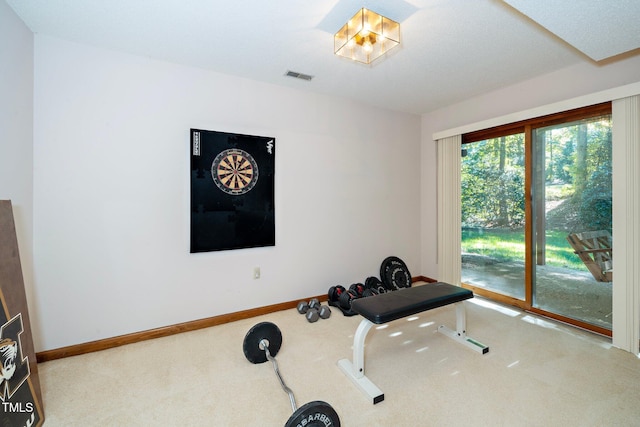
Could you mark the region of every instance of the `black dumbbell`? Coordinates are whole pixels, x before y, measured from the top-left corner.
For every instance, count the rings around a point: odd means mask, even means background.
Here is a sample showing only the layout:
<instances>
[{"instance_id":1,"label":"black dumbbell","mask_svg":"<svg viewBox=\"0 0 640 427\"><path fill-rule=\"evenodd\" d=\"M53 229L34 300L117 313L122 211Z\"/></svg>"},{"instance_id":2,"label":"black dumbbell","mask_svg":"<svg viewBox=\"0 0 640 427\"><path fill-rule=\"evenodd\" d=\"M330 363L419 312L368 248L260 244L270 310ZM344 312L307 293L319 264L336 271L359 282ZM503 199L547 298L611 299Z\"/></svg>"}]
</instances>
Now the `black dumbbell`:
<instances>
[{"instance_id":1,"label":"black dumbbell","mask_svg":"<svg viewBox=\"0 0 640 427\"><path fill-rule=\"evenodd\" d=\"M351 285L349 289L353 291L357 294L358 297L362 297L365 289L365 286L361 283L355 283Z\"/></svg>"},{"instance_id":2,"label":"black dumbbell","mask_svg":"<svg viewBox=\"0 0 640 427\"><path fill-rule=\"evenodd\" d=\"M360 298L359 297L356 291L349 289L341 295L340 294L340 299L339 303L341 308L347 311L351 311L351 305L352 301L358 298Z\"/></svg>"},{"instance_id":3,"label":"black dumbbell","mask_svg":"<svg viewBox=\"0 0 640 427\"><path fill-rule=\"evenodd\" d=\"M343 294L346 290L343 286L339 285L337 286L332 286L329 288L328 295L329 304L335 304L335 305L339 304L339 299L341 294Z\"/></svg>"}]
</instances>

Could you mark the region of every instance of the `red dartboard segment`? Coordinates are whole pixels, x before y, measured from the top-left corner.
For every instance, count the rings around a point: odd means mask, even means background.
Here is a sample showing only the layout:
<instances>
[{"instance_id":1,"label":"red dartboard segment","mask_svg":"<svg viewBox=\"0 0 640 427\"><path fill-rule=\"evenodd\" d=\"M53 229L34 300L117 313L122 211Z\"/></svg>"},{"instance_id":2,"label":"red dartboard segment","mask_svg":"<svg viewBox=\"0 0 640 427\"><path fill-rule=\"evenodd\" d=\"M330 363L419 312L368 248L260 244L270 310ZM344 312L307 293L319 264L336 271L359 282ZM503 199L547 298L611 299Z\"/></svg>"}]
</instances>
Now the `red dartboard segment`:
<instances>
[{"instance_id":1,"label":"red dartboard segment","mask_svg":"<svg viewBox=\"0 0 640 427\"><path fill-rule=\"evenodd\" d=\"M212 164L211 170L213 179L217 187L224 192L231 195L239 195L244 194L251 190L256 184L258 177L258 168L257 164L251 155L245 151L236 148L225 150L217 155Z\"/></svg>"}]
</instances>

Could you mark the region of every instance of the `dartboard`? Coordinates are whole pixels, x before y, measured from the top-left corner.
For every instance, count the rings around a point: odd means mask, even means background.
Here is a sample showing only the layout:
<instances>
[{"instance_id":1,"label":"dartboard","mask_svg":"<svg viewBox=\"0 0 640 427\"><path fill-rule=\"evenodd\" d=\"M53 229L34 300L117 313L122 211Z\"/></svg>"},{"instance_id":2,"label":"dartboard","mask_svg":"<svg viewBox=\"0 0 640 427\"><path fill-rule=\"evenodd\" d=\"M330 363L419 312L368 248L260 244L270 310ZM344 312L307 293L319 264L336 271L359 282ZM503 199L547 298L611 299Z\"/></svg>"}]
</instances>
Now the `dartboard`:
<instances>
[{"instance_id":1,"label":"dartboard","mask_svg":"<svg viewBox=\"0 0 640 427\"><path fill-rule=\"evenodd\" d=\"M258 167L256 162L252 156L244 150L234 148L221 151L215 158L212 164L211 171L213 180L218 188L224 192L231 195L241 195L250 191L256 185L258 178Z\"/></svg>"}]
</instances>

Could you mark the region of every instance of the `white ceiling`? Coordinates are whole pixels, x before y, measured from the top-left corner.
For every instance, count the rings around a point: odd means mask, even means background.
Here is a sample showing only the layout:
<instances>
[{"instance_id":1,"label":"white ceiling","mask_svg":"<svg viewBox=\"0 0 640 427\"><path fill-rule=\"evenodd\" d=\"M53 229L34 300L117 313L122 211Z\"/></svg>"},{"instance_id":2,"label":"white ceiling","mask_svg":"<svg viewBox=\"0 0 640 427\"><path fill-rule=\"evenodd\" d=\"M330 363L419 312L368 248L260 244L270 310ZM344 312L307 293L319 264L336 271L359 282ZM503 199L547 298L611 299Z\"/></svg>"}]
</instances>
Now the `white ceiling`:
<instances>
[{"instance_id":1,"label":"white ceiling","mask_svg":"<svg viewBox=\"0 0 640 427\"><path fill-rule=\"evenodd\" d=\"M145 0L5 0L33 32L130 53L319 93L358 99L369 104L404 112L425 113L512 84L582 62L602 60L640 47L640 0L577 0L573 1L543 0ZM364 6L401 23L401 46L368 66L335 56L333 52L333 34L358 10ZM315 76L311 82L284 76L288 70Z\"/></svg>"},{"instance_id":2,"label":"white ceiling","mask_svg":"<svg viewBox=\"0 0 640 427\"><path fill-rule=\"evenodd\" d=\"M552 0L503 0L525 15L587 55L595 61L599 61L640 48L640 0L616 0L612 1L592 0L564 1Z\"/></svg>"}]
</instances>

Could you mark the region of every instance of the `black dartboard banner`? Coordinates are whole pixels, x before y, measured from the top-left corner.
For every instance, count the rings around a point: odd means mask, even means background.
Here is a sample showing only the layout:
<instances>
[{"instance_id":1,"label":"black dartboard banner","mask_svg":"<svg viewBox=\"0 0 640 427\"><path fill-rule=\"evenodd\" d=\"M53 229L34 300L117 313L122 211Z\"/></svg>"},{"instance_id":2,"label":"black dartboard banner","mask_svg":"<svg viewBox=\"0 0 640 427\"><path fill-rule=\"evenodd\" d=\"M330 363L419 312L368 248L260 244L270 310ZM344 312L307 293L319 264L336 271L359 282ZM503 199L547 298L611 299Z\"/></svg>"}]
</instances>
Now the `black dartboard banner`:
<instances>
[{"instance_id":1,"label":"black dartboard banner","mask_svg":"<svg viewBox=\"0 0 640 427\"><path fill-rule=\"evenodd\" d=\"M275 137L256 136L197 129L191 129L190 143L191 157L191 230L190 253L270 246L275 246L275 214L274 197Z\"/></svg>"}]
</instances>

